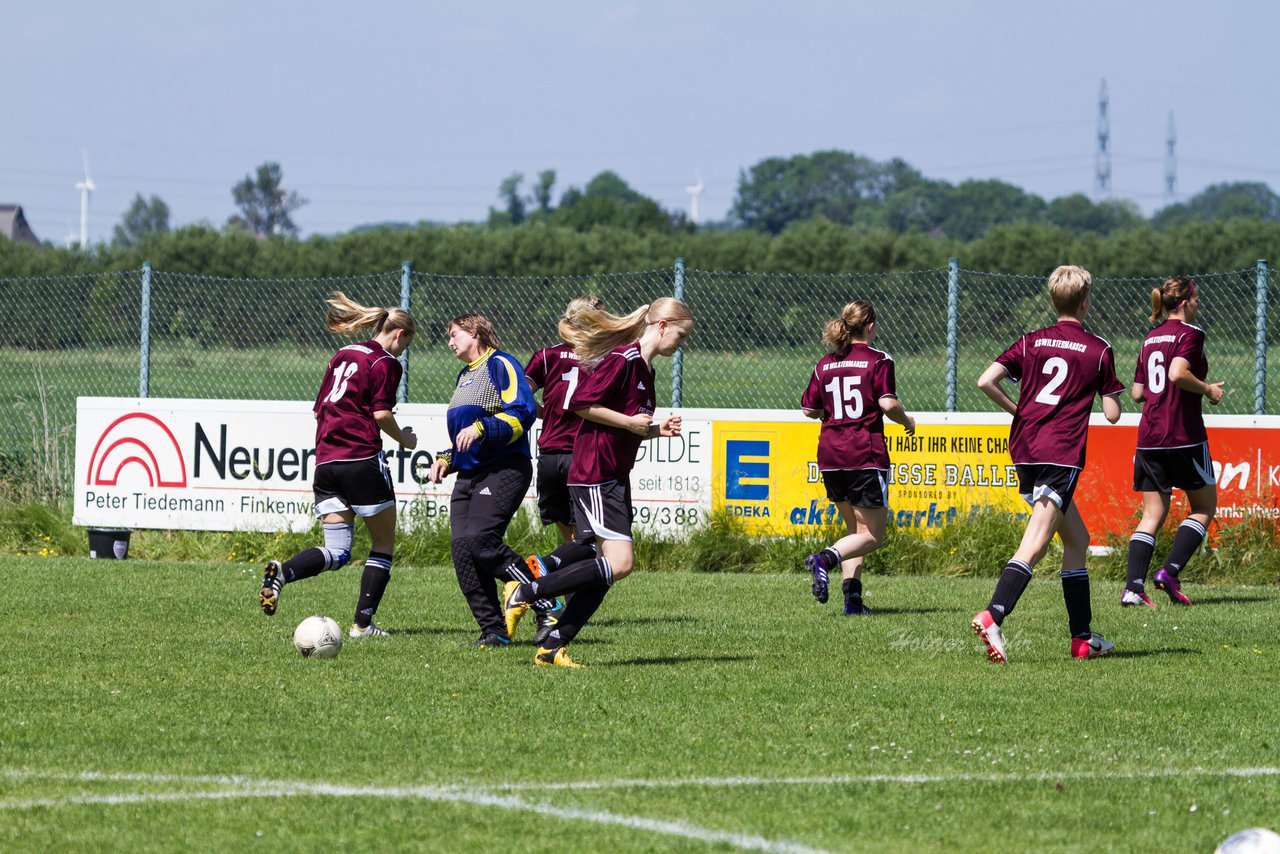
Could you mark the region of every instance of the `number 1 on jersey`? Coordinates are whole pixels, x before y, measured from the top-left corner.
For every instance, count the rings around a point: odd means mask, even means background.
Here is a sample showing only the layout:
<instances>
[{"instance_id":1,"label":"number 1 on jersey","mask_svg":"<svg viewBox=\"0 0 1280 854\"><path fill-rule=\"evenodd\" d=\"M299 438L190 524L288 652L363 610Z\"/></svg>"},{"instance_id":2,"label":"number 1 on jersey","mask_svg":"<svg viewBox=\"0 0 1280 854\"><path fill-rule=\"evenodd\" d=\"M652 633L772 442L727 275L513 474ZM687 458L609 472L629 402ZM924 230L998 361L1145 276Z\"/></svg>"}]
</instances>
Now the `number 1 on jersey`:
<instances>
[{"instance_id":1,"label":"number 1 on jersey","mask_svg":"<svg viewBox=\"0 0 1280 854\"><path fill-rule=\"evenodd\" d=\"M565 411L569 411L570 402L577 385L579 374L579 368L575 366L567 372L561 375L561 379L568 383L562 407Z\"/></svg>"}]
</instances>

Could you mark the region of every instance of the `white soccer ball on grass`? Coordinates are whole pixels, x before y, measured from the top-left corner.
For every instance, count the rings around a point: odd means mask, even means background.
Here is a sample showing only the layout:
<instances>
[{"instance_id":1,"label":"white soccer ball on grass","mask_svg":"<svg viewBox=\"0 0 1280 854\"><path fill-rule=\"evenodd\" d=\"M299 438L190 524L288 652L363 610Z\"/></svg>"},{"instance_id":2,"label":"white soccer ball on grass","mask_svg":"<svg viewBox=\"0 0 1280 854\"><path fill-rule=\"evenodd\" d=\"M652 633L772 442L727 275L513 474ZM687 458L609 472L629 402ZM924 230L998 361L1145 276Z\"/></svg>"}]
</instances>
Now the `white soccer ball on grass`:
<instances>
[{"instance_id":1,"label":"white soccer ball on grass","mask_svg":"<svg viewBox=\"0 0 1280 854\"><path fill-rule=\"evenodd\" d=\"M1221 843L1215 850L1214 854L1280 854L1280 835L1266 828L1250 828L1233 834Z\"/></svg>"},{"instance_id":2,"label":"white soccer ball on grass","mask_svg":"<svg viewBox=\"0 0 1280 854\"><path fill-rule=\"evenodd\" d=\"M322 614L306 617L295 629L293 639L295 647L303 657L326 658L336 657L341 650L343 639L341 628L336 621Z\"/></svg>"}]
</instances>

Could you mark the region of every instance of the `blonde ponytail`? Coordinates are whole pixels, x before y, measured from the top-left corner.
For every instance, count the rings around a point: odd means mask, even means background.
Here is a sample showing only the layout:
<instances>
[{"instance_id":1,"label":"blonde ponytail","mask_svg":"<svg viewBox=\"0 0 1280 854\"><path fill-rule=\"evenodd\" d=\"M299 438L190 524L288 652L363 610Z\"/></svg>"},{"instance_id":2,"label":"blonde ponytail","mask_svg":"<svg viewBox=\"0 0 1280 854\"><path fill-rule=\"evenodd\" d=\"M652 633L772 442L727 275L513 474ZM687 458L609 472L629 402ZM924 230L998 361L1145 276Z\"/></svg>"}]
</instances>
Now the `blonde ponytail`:
<instances>
[{"instance_id":1,"label":"blonde ponytail","mask_svg":"<svg viewBox=\"0 0 1280 854\"><path fill-rule=\"evenodd\" d=\"M876 313L873 304L866 300L856 300L843 306L839 317L828 322L823 329L823 341L832 352L839 352L848 348L855 338L859 339L865 336L867 327L876 321Z\"/></svg>"},{"instance_id":2,"label":"blonde ponytail","mask_svg":"<svg viewBox=\"0 0 1280 854\"><path fill-rule=\"evenodd\" d=\"M602 309L585 305L571 304L558 326L561 339L571 346L586 366L592 366L617 347L639 339L647 325L663 320L670 321L693 320L692 314L684 302L670 297L664 297L638 308L626 316L616 316Z\"/></svg>"},{"instance_id":3,"label":"blonde ponytail","mask_svg":"<svg viewBox=\"0 0 1280 854\"><path fill-rule=\"evenodd\" d=\"M332 297L326 301L329 307L326 319L330 331L336 334L349 335L361 333L368 329L375 336L385 331L403 328L411 336L416 333L416 325L410 314L398 308L367 307L356 302L341 291L335 291Z\"/></svg>"}]
</instances>

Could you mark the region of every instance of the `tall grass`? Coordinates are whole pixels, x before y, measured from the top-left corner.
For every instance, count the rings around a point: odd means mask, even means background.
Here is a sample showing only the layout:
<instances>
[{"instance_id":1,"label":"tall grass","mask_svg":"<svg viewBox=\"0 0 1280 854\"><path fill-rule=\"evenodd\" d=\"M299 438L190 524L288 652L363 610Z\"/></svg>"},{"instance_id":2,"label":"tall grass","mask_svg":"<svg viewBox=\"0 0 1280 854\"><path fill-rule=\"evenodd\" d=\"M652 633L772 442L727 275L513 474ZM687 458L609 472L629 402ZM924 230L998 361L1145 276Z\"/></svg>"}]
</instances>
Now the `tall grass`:
<instances>
[{"instance_id":1,"label":"tall grass","mask_svg":"<svg viewBox=\"0 0 1280 854\"><path fill-rule=\"evenodd\" d=\"M637 565L648 571L691 571L709 573L782 573L799 571L802 558L845 535L840 525L789 536L763 536L749 532L739 518L718 512L703 526L678 539L635 532ZM883 546L866 558L867 575L995 578L1017 546L1025 523L1014 513L991 512L977 515L927 536L915 528L889 526ZM319 526L309 532L233 532L138 530L131 535L130 556L135 559L260 565L269 558L284 558L321 541ZM1227 526L1214 526L1210 539L1189 564L1184 577L1199 583L1266 584L1280 582L1280 524L1274 519L1260 517ZM87 530L71 523L70 505L0 499L0 554L87 556ZM420 521L410 530L402 530L397 537L396 560L400 565L451 566L450 535L447 517ZM547 554L560 542L554 529L541 526L531 511L518 512L507 532L506 540L519 554ZM1110 553L1089 557L1088 566L1096 579L1123 580L1128 538L1112 536ZM1166 555L1179 519L1171 519L1157 537L1156 561ZM1042 571L1058 568L1062 554L1056 538L1041 565ZM358 524L353 552L358 555L369 550L368 531Z\"/></svg>"}]
</instances>

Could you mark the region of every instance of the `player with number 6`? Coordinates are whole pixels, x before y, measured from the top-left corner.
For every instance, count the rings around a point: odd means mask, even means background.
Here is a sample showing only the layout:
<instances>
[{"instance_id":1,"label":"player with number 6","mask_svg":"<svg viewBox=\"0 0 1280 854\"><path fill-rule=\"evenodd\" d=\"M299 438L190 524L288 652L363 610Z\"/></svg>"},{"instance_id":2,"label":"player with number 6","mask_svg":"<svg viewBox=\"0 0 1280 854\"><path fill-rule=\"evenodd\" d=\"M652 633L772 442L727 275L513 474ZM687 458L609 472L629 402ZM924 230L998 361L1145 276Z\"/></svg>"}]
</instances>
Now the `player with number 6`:
<instances>
[{"instance_id":1,"label":"player with number 6","mask_svg":"<svg viewBox=\"0 0 1280 854\"><path fill-rule=\"evenodd\" d=\"M1208 363L1204 352L1205 332L1193 324L1199 309L1200 291L1194 280L1184 277L1172 277L1151 292L1151 322L1158 324L1146 335L1137 363L1131 394L1134 400L1143 404L1134 463L1134 490L1142 493L1142 517L1129 541L1126 585L1121 595L1121 606L1154 606L1144 589L1157 534L1169 511L1173 487L1185 491L1192 513L1179 525L1164 565L1155 573L1155 586L1166 593L1174 604L1192 604L1182 592L1178 576L1204 539L1216 510L1217 492L1201 408L1204 397L1215 406L1223 397L1223 382L1207 383Z\"/></svg>"},{"instance_id":2,"label":"player with number 6","mask_svg":"<svg viewBox=\"0 0 1280 854\"><path fill-rule=\"evenodd\" d=\"M1090 536L1072 496L1085 463L1088 422L1095 395L1101 396L1103 413L1108 422L1115 424L1121 415L1119 396L1125 388L1116 376L1113 350L1108 342L1084 329L1082 321L1090 307L1091 273L1077 266L1059 266L1048 278L1048 293L1058 321L1051 326L1024 334L989 366L978 379L978 387L1001 408L1013 416L1008 448L1019 479L1019 492L1032 508L1020 545L1004 567L989 605L972 619L972 628L985 644L989 659L1000 664L1008 660L1001 625L1012 611L1056 532L1063 543L1063 561L1060 573L1071 638L1070 656L1083 659L1108 653L1115 645L1090 629L1092 616L1088 575L1085 560ZM1005 379L1021 385L1016 403L1001 386Z\"/></svg>"},{"instance_id":3,"label":"player with number 6","mask_svg":"<svg viewBox=\"0 0 1280 854\"><path fill-rule=\"evenodd\" d=\"M844 306L839 317L826 323L822 337L830 352L819 360L801 399L803 414L821 420L817 457L828 499L836 505L847 528L847 535L803 561L812 578L812 593L820 604L828 600L829 572L841 568L845 615L864 615L870 611L863 603L861 577L865 555L883 545L888 516L887 485L890 462L884 435L884 416L904 426L908 435L915 434L915 421L904 409L896 394L894 362L888 353L869 346L878 332L876 310L870 301L856 300Z\"/></svg>"}]
</instances>

